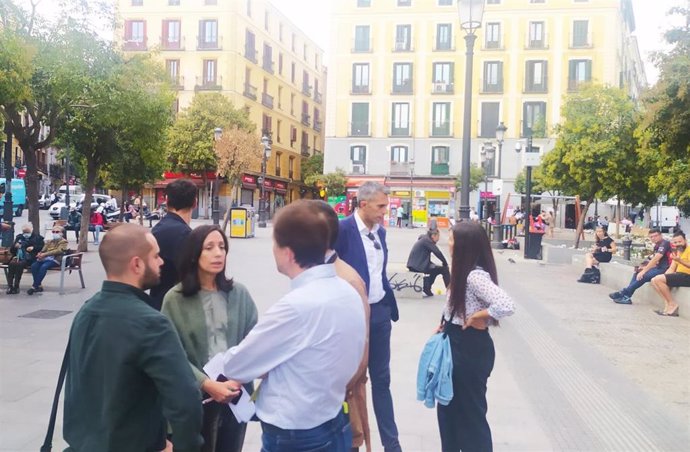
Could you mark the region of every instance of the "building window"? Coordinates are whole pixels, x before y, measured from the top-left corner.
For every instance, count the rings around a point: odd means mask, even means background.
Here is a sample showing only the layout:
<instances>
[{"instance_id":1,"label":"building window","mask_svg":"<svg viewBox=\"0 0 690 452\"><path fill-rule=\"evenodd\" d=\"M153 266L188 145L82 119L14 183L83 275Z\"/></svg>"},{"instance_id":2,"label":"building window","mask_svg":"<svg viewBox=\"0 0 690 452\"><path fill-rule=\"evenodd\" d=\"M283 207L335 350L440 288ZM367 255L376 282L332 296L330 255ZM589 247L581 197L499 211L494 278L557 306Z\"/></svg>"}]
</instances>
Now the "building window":
<instances>
[{"instance_id":1,"label":"building window","mask_svg":"<svg viewBox=\"0 0 690 452\"><path fill-rule=\"evenodd\" d=\"M366 158L367 150L365 146L362 145L350 146L350 159L352 163L352 174L366 174Z\"/></svg>"},{"instance_id":2,"label":"building window","mask_svg":"<svg viewBox=\"0 0 690 452\"><path fill-rule=\"evenodd\" d=\"M450 112L451 104L448 102L441 103L432 103L432 136L451 136L450 117Z\"/></svg>"},{"instance_id":3,"label":"building window","mask_svg":"<svg viewBox=\"0 0 690 452\"><path fill-rule=\"evenodd\" d=\"M171 6L179 6L180 4L180 0L168 0L168 5Z\"/></svg>"},{"instance_id":4,"label":"building window","mask_svg":"<svg viewBox=\"0 0 690 452\"><path fill-rule=\"evenodd\" d=\"M284 33L284 25L283 23L279 23L279 40L282 44L283 41Z\"/></svg>"},{"instance_id":5,"label":"building window","mask_svg":"<svg viewBox=\"0 0 690 452\"><path fill-rule=\"evenodd\" d=\"M371 5L371 0L357 0L357 7L370 7Z\"/></svg>"},{"instance_id":6,"label":"building window","mask_svg":"<svg viewBox=\"0 0 690 452\"><path fill-rule=\"evenodd\" d=\"M263 68L272 75L274 72L274 64L272 58L272 47L266 43L264 43L263 56Z\"/></svg>"},{"instance_id":7,"label":"building window","mask_svg":"<svg viewBox=\"0 0 690 452\"><path fill-rule=\"evenodd\" d=\"M411 25L407 24L403 25L396 25L396 35L395 42L394 51L411 51Z\"/></svg>"},{"instance_id":8,"label":"building window","mask_svg":"<svg viewBox=\"0 0 690 452\"><path fill-rule=\"evenodd\" d=\"M294 171L295 163L294 165L295 158L293 157L289 157L289 163L288 176L291 180L292 179L295 177L295 173Z\"/></svg>"},{"instance_id":9,"label":"building window","mask_svg":"<svg viewBox=\"0 0 690 452\"><path fill-rule=\"evenodd\" d=\"M306 43L304 44L303 45L303 59L306 63L308 56L308 47Z\"/></svg>"},{"instance_id":10,"label":"building window","mask_svg":"<svg viewBox=\"0 0 690 452\"><path fill-rule=\"evenodd\" d=\"M452 50L452 24L437 24L436 46L435 50Z\"/></svg>"},{"instance_id":11,"label":"building window","mask_svg":"<svg viewBox=\"0 0 690 452\"><path fill-rule=\"evenodd\" d=\"M170 78L171 82L174 86L180 86L180 60L175 59L173 60L166 60L166 70Z\"/></svg>"},{"instance_id":12,"label":"building window","mask_svg":"<svg viewBox=\"0 0 690 452\"><path fill-rule=\"evenodd\" d=\"M412 63L394 63L393 68L393 93L412 93Z\"/></svg>"},{"instance_id":13,"label":"building window","mask_svg":"<svg viewBox=\"0 0 690 452\"><path fill-rule=\"evenodd\" d=\"M278 87L277 104L279 109L282 109L282 101L283 87L281 86Z\"/></svg>"},{"instance_id":14,"label":"building window","mask_svg":"<svg viewBox=\"0 0 690 452\"><path fill-rule=\"evenodd\" d=\"M522 132L523 136L529 136L528 129L532 130L532 136L537 137L544 137L546 133L546 102L525 102L523 105L523 128ZM495 125L494 127L494 133L495 131Z\"/></svg>"},{"instance_id":15,"label":"building window","mask_svg":"<svg viewBox=\"0 0 690 452\"><path fill-rule=\"evenodd\" d=\"M547 92L547 61L543 60L539 61L526 61L526 79L525 92Z\"/></svg>"},{"instance_id":16,"label":"building window","mask_svg":"<svg viewBox=\"0 0 690 452\"><path fill-rule=\"evenodd\" d=\"M390 160L391 162L404 163L408 162L408 146L391 146Z\"/></svg>"},{"instance_id":17,"label":"building window","mask_svg":"<svg viewBox=\"0 0 690 452\"><path fill-rule=\"evenodd\" d=\"M486 49L496 49L500 48L501 24L496 22L486 23L485 46Z\"/></svg>"},{"instance_id":18,"label":"building window","mask_svg":"<svg viewBox=\"0 0 690 452\"><path fill-rule=\"evenodd\" d=\"M369 103L363 103L360 102L352 104L351 117L351 136L370 136L369 127Z\"/></svg>"},{"instance_id":19,"label":"building window","mask_svg":"<svg viewBox=\"0 0 690 452\"><path fill-rule=\"evenodd\" d=\"M450 148L447 146L433 146L432 149L432 156L431 175L449 175L449 154Z\"/></svg>"},{"instance_id":20,"label":"building window","mask_svg":"<svg viewBox=\"0 0 690 452\"><path fill-rule=\"evenodd\" d=\"M258 62L257 57L258 51L257 53L256 47L255 36L253 32L246 30L245 33L245 57L256 64Z\"/></svg>"},{"instance_id":21,"label":"building window","mask_svg":"<svg viewBox=\"0 0 690 452\"><path fill-rule=\"evenodd\" d=\"M199 43L198 45L199 49L214 49L218 48L218 27L217 20L200 20L199 23Z\"/></svg>"},{"instance_id":22,"label":"building window","mask_svg":"<svg viewBox=\"0 0 690 452\"><path fill-rule=\"evenodd\" d=\"M162 24L163 36L162 41L162 45L163 49L176 50L181 49L181 38L180 33L181 25L179 20L165 20Z\"/></svg>"},{"instance_id":23,"label":"building window","mask_svg":"<svg viewBox=\"0 0 690 452\"><path fill-rule=\"evenodd\" d=\"M535 4L541 3L545 3L545 0L530 0L530 3Z\"/></svg>"},{"instance_id":24,"label":"building window","mask_svg":"<svg viewBox=\"0 0 690 452\"><path fill-rule=\"evenodd\" d=\"M270 25L270 14L268 10L266 10L264 16L264 27L266 31L269 31Z\"/></svg>"},{"instance_id":25,"label":"building window","mask_svg":"<svg viewBox=\"0 0 690 452\"><path fill-rule=\"evenodd\" d=\"M369 69L369 63L354 63L352 71L352 94L370 94L369 81L370 76Z\"/></svg>"},{"instance_id":26,"label":"building window","mask_svg":"<svg viewBox=\"0 0 690 452\"><path fill-rule=\"evenodd\" d=\"M483 102L481 105L481 117L479 138L495 138L496 133L496 129L499 123L499 118L500 102Z\"/></svg>"},{"instance_id":27,"label":"building window","mask_svg":"<svg viewBox=\"0 0 690 452\"><path fill-rule=\"evenodd\" d=\"M484 63L484 70L483 91L489 93L499 93L503 91L503 63L499 61L489 61Z\"/></svg>"},{"instance_id":28,"label":"building window","mask_svg":"<svg viewBox=\"0 0 690 452\"><path fill-rule=\"evenodd\" d=\"M592 60L569 60L569 78L568 89L573 90L577 89L580 84L591 81L592 64Z\"/></svg>"},{"instance_id":29,"label":"building window","mask_svg":"<svg viewBox=\"0 0 690 452\"><path fill-rule=\"evenodd\" d=\"M283 75L283 54L281 53L279 53L278 66L278 71L281 76Z\"/></svg>"},{"instance_id":30,"label":"building window","mask_svg":"<svg viewBox=\"0 0 690 452\"><path fill-rule=\"evenodd\" d=\"M397 6L411 6L412 1L410 0L397 0Z\"/></svg>"},{"instance_id":31,"label":"building window","mask_svg":"<svg viewBox=\"0 0 690 452\"><path fill-rule=\"evenodd\" d=\"M276 152L275 159L275 175L277 176L281 176L281 164L282 154L278 152Z\"/></svg>"},{"instance_id":32,"label":"building window","mask_svg":"<svg viewBox=\"0 0 690 452\"><path fill-rule=\"evenodd\" d=\"M409 103L392 103L392 111L391 136L410 136L410 107Z\"/></svg>"},{"instance_id":33,"label":"building window","mask_svg":"<svg viewBox=\"0 0 690 452\"><path fill-rule=\"evenodd\" d=\"M131 5L134 6L143 6L143 0L131 0Z\"/></svg>"},{"instance_id":34,"label":"building window","mask_svg":"<svg viewBox=\"0 0 690 452\"><path fill-rule=\"evenodd\" d=\"M588 20L573 20L572 45L574 47L586 47L590 45L589 41L588 28Z\"/></svg>"},{"instance_id":35,"label":"building window","mask_svg":"<svg viewBox=\"0 0 690 452\"><path fill-rule=\"evenodd\" d=\"M438 0L438 5L441 6L452 6L453 2L453 0Z\"/></svg>"},{"instance_id":36,"label":"building window","mask_svg":"<svg viewBox=\"0 0 690 452\"><path fill-rule=\"evenodd\" d=\"M146 22L141 20L125 21L125 41L124 46L125 50L146 50Z\"/></svg>"},{"instance_id":37,"label":"building window","mask_svg":"<svg viewBox=\"0 0 690 452\"><path fill-rule=\"evenodd\" d=\"M487 4L500 4L501 2L501 0L487 0Z\"/></svg>"},{"instance_id":38,"label":"building window","mask_svg":"<svg viewBox=\"0 0 690 452\"><path fill-rule=\"evenodd\" d=\"M296 64L297 63L293 62L291 64L291 81L293 84L296 83Z\"/></svg>"},{"instance_id":39,"label":"building window","mask_svg":"<svg viewBox=\"0 0 690 452\"><path fill-rule=\"evenodd\" d=\"M370 26L366 25L360 25L355 27L355 35L354 52L366 52L370 51Z\"/></svg>"},{"instance_id":40,"label":"building window","mask_svg":"<svg viewBox=\"0 0 690 452\"><path fill-rule=\"evenodd\" d=\"M281 143L282 141L281 136L282 122L281 120L277 120L276 133L276 139L278 143Z\"/></svg>"},{"instance_id":41,"label":"building window","mask_svg":"<svg viewBox=\"0 0 690 452\"><path fill-rule=\"evenodd\" d=\"M247 0L246 3L246 12L248 17L251 17L252 15L252 7L251 9L252 4L252 0Z\"/></svg>"},{"instance_id":42,"label":"building window","mask_svg":"<svg viewBox=\"0 0 690 452\"><path fill-rule=\"evenodd\" d=\"M545 48L545 34L544 29L545 23L540 21L541 22L529 22L528 48Z\"/></svg>"},{"instance_id":43,"label":"building window","mask_svg":"<svg viewBox=\"0 0 690 452\"><path fill-rule=\"evenodd\" d=\"M203 60L203 86L217 86L217 62L214 58L209 60Z\"/></svg>"},{"instance_id":44,"label":"building window","mask_svg":"<svg viewBox=\"0 0 690 452\"><path fill-rule=\"evenodd\" d=\"M433 63L433 78L432 93L453 93L454 87L454 63L450 62Z\"/></svg>"},{"instance_id":45,"label":"building window","mask_svg":"<svg viewBox=\"0 0 690 452\"><path fill-rule=\"evenodd\" d=\"M291 39L291 48L292 52L295 52L296 50L296 35L293 33L292 32Z\"/></svg>"},{"instance_id":46,"label":"building window","mask_svg":"<svg viewBox=\"0 0 690 452\"><path fill-rule=\"evenodd\" d=\"M205 0L204 3L206 5L217 5L217 0Z\"/></svg>"}]
</instances>

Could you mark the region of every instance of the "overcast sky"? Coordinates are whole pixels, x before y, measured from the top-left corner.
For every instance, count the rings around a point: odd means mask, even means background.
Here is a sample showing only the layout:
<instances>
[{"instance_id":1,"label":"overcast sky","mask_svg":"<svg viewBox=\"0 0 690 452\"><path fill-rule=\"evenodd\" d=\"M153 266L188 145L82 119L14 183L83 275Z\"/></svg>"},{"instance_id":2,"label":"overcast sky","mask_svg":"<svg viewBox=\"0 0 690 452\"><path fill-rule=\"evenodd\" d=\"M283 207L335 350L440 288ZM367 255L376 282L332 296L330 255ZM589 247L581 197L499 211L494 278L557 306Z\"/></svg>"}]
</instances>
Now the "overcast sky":
<instances>
[{"instance_id":1,"label":"overcast sky","mask_svg":"<svg viewBox=\"0 0 690 452\"><path fill-rule=\"evenodd\" d=\"M671 7L686 5L687 0L632 0L634 8L637 28L636 33L646 67L646 72L650 83L654 82L657 76L655 68L647 61L649 53L663 48L662 32L670 26L666 13ZM299 27L305 31L310 37L328 53L331 0L273 0L272 3L276 6ZM42 0L40 6L41 13L48 16L56 15L58 0ZM29 0L17 0L18 2L28 4Z\"/></svg>"}]
</instances>

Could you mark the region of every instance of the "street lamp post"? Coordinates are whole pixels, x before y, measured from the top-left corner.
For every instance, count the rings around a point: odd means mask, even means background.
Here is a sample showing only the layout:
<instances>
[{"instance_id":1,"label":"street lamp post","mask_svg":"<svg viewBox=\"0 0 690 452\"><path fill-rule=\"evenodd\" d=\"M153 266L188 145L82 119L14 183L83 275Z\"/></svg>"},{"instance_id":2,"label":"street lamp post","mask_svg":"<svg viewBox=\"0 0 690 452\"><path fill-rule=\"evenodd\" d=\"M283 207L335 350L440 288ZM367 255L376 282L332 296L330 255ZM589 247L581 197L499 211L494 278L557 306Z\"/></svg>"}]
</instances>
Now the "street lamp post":
<instances>
[{"instance_id":1,"label":"street lamp post","mask_svg":"<svg viewBox=\"0 0 690 452\"><path fill-rule=\"evenodd\" d=\"M498 180L502 181L502 148L507 128L502 121L500 122L496 129L496 138L498 145L498 161L497 176ZM501 198L499 194L496 197L495 221L494 234L494 241L497 243L501 243L503 238L502 236L501 205Z\"/></svg>"},{"instance_id":2,"label":"street lamp post","mask_svg":"<svg viewBox=\"0 0 690 452\"><path fill-rule=\"evenodd\" d=\"M267 223L267 218L265 192L265 187L264 185L266 177L267 167L267 161L270 156L272 148L271 146L272 142L270 136L270 132L264 131L261 141L264 148L261 167L260 187L259 218L258 227L265 228Z\"/></svg>"},{"instance_id":3,"label":"street lamp post","mask_svg":"<svg viewBox=\"0 0 690 452\"><path fill-rule=\"evenodd\" d=\"M484 9L485 0L458 0L458 9L460 26L466 33L465 37L466 45L466 60L464 106L463 125L462 158L461 172L462 176L461 197L460 201L459 216L460 220L469 220L470 216L470 207L469 203L470 187L471 118L471 113L473 62L473 50L476 37L475 31L481 27L482 18Z\"/></svg>"},{"instance_id":4,"label":"street lamp post","mask_svg":"<svg viewBox=\"0 0 690 452\"><path fill-rule=\"evenodd\" d=\"M531 162L526 161L526 179L525 183L526 187L526 204L523 212L525 237L524 256L527 258L529 248L530 238L529 230L530 228L531 202L532 178L532 169ZM527 142L525 152L525 160L529 157L526 155L532 152L532 144L533 140L532 133L532 129L528 127L526 130L526 136ZM515 148L516 152L520 153L522 147L520 142L517 142Z\"/></svg>"},{"instance_id":5,"label":"street lamp post","mask_svg":"<svg viewBox=\"0 0 690 452\"><path fill-rule=\"evenodd\" d=\"M10 226L2 234L2 246L10 248L14 240L14 225L13 216L14 210L12 196L12 189L11 189L13 173L12 162L12 134L9 122L6 121L5 128L6 139L4 153L5 183L5 190L3 212L3 222Z\"/></svg>"},{"instance_id":6,"label":"street lamp post","mask_svg":"<svg viewBox=\"0 0 690 452\"><path fill-rule=\"evenodd\" d=\"M410 203L408 215L408 228L414 228L413 219L412 212L413 214L414 191L413 186L414 168L415 162L414 158L409 159L410 177Z\"/></svg>"},{"instance_id":7,"label":"street lamp post","mask_svg":"<svg viewBox=\"0 0 690 452\"><path fill-rule=\"evenodd\" d=\"M220 214L219 203L219 186L218 169L216 168L215 174L215 178L213 182L212 212L212 220L214 225L219 225L219 218ZM219 126L214 129L214 148L218 141L222 138L222 130Z\"/></svg>"},{"instance_id":8,"label":"street lamp post","mask_svg":"<svg viewBox=\"0 0 690 452\"><path fill-rule=\"evenodd\" d=\"M485 185L482 215L482 220L488 220L489 215L488 206L488 184L489 166L489 162L494 158L495 149L490 141L486 141L484 144L480 153L482 170L484 170L484 181Z\"/></svg>"}]
</instances>

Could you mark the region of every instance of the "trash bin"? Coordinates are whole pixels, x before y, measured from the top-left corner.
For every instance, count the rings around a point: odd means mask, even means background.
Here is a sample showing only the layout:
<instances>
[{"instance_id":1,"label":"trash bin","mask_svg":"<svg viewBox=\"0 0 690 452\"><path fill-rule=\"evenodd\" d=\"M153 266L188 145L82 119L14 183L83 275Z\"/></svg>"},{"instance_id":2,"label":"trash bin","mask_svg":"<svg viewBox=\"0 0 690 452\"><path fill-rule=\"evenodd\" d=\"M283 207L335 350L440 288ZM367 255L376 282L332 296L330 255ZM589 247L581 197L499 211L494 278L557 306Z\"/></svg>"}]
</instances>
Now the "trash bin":
<instances>
[{"instance_id":1,"label":"trash bin","mask_svg":"<svg viewBox=\"0 0 690 452\"><path fill-rule=\"evenodd\" d=\"M230 211L230 237L235 238L249 238L255 236L255 222L254 220L255 212L253 207L244 206L242 207L233 207Z\"/></svg>"}]
</instances>

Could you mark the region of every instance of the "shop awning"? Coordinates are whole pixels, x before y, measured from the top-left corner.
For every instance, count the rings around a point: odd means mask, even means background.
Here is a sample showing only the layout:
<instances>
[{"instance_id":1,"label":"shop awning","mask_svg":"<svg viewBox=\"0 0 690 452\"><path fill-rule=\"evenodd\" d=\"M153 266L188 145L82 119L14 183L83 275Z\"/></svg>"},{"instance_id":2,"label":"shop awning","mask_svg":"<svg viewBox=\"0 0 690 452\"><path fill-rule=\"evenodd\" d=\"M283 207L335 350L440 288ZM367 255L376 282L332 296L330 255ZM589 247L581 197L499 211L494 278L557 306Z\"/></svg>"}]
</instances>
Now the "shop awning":
<instances>
[{"instance_id":1,"label":"shop awning","mask_svg":"<svg viewBox=\"0 0 690 452\"><path fill-rule=\"evenodd\" d=\"M156 181L152 186L154 188L163 188L167 187L167 185L173 182L178 179L165 179L160 181ZM204 185L203 180L199 179L189 179L193 184L202 189Z\"/></svg>"},{"instance_id":2,"label":"shop awning","mask_svg":"<svg viewBox=\"0 0 690 452\"><path fill-rule=\"evenodd\" d=\"M386 177L368 177L348 177L347 180L346 187L351 188L356 188L360 186L366 182L372 181L380 183L385 185Z\"/></svg>"}]
</instances>

